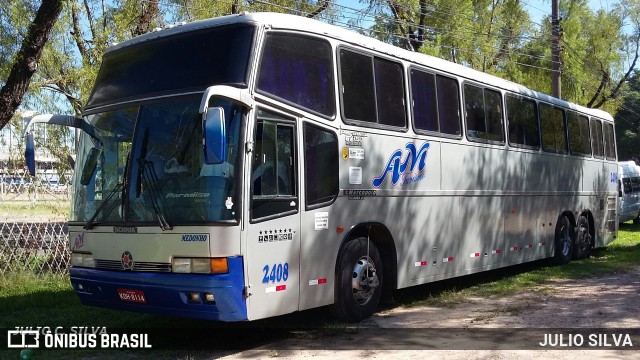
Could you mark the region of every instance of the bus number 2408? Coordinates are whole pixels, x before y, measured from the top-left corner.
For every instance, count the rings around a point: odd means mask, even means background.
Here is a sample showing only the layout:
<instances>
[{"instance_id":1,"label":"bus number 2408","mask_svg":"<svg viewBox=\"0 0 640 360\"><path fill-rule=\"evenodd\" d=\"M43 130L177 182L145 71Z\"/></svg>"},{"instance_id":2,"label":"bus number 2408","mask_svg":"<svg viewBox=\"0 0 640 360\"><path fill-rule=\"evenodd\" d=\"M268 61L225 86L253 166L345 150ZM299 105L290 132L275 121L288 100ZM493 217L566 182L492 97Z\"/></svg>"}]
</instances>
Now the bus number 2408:
<instances>
[{"instance_id":1,"label":"bus number 2408","mask_svg":"<svg viewBox=\"0 0 640 360\"><path fill-rule=\"evenodd\" d=\"M263 283L274 283L283 281L287 281L289 274L289 266L287 262L283 263L285 264L279 263L281 264L274 264L270 269L270 265L265 265L263 269L264 276L262 282Z\"/></svg>"}]
</instances>

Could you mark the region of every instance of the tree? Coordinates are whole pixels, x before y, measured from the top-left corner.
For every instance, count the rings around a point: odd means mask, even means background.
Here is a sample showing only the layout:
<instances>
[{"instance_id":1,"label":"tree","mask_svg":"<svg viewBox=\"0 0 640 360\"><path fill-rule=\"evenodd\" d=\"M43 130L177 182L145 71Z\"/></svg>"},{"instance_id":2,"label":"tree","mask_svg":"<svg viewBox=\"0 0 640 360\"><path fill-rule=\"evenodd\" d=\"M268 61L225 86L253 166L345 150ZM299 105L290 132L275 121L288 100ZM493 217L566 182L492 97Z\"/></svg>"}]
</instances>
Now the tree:
<instances>
[{"instance_id":1,"label":"tree","mask_svg":"<svg viewBox=\"0 0 640 360\"><path fill-rule=\"evenodd\" d=\"M543 19L541 26L534 26L519 0L369 0L370 9L375 15L376 21L371 34L383 40L408 49L436 56L517 82L544 93L550 93L550 73L552 66L550 50L552 37L550 17ZM615 100L625 91L627 81L637 63L640 40L640 0L623 0L609 11L594 11L590 9L586 0L561 0L562 25L563 30L562 45L563 98L584 105L615 112L620 102ZM632 24L633 30L630 34L623 29L625 24Z\"/></svg>"},{"instance_id":2,"label":"tree","mask_svg":"<svg viewBox=\"0 0 640 360\"><path fill-rule=\"evenodd\" d=\"M16 57L8 77L4 85L0 91L0 128L4 127L11 119L22 101L27 90L32 77L36 71L41 54L56 21L62 9L62 0L43 0L36 14L35 18L29 27L28 32Z\"/></svg>"},{"instance_id":3,"label":"tree","mask_svg":"<svg viewBox=\"0 0 640 360\"><path fill-rule=\"evenodd\" d=\"M629 91L624 95L621 108L615 116L616 144L617 142L618 158L621 160L634 160L640 163L640 72L636 70L632 74L628 81Z\"/></svg>"}]
</instances>

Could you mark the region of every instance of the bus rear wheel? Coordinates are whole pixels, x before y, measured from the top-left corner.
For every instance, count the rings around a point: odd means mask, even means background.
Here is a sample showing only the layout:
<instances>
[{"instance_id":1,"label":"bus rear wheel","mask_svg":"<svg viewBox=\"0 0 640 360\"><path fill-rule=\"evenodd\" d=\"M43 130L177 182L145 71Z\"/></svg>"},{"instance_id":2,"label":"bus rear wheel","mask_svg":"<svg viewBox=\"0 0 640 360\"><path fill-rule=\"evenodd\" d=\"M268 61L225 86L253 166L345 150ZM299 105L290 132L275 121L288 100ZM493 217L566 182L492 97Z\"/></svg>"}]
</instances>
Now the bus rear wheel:
<instances>
[{"instance_id":1,"label":"bus rear wheel","mask_svg":"<svg viewBox=\"0 0 640 360\"><path fill-rule=\"evenodd\" d=\"M358 238L345 244L338 261L338 271L336 278L335 313L340 319L350 322L356 322L366 319L374 313L379 303L382 291L383 271L382 261L378 250L374 243L364 238Z\"/></svg>"},{"instance_id":2,"label":"bus rear wheel","mask_svg":"<svg viewBox=\"0 0 640 360\"><path fill-rule=\"evenodd\" d=\"M592 242L592 238L589 226L589 222L586 216L582 215L578 218L576 229L575 232L575 237L573 259L582 259L586 258L590 256L593 243Z\"/></svg>"},{"instance_id":3,"label":"bus rear wheel","mask_svg":"<svg viewBox=\"0 0 640 360\"><path fill-rule=\"evenodd\" d=\"M567 215L562 215L559 220L556 226L554 243L555 249L554 257L552 259L552 263L556 265L568 264L571 261L573 253L573 234L571 222Z\"/></svg>"}]
</instances>

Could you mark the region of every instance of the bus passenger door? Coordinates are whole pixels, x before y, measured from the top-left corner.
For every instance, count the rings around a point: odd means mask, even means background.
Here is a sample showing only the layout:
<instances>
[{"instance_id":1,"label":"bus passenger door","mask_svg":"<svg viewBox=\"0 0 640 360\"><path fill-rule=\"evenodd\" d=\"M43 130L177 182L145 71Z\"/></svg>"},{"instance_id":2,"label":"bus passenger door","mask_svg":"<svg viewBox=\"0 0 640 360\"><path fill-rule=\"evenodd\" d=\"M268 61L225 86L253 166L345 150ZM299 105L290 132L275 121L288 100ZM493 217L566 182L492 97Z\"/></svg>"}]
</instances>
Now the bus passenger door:
<instances>
[{"instance_id":1,"label":"bus passenger door","mask_svg":"<svg viewBox=\"0 0 640 360\"><path fill-rule=\"evenodd\" d=\"M256 120L252 133L253 151L248 154L250 170L247 177L249 192L247 235L246 265L249 288L247 302L249 320L285 314L298 310L299 282L300 216L297 147L297 128L295 118L259 107L256 111Z\"/></svg>"}]
</instances>

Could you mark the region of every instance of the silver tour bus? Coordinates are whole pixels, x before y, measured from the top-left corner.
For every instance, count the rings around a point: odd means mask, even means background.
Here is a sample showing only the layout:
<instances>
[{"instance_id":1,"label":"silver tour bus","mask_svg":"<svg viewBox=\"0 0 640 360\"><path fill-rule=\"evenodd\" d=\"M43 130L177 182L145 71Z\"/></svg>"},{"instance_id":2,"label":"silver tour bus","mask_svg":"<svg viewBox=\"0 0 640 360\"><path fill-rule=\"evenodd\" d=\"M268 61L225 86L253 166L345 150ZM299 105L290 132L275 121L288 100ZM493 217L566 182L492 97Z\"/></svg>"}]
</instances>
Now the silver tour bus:
<instances>
[{"instance_id":1,"label":"silver tour bus","mask_svg":"<svg viewBox=\"0 0 640 360\"><path fill-rule=\"evenodd\" d=\"M367 37L314 20L283 14L255 13L199 21L143 35L111 47L105 55L82 118L44 114L31 120L83 129L77 153L69 227L71 256L70 279L83 304L110 308L225 321L254 320L332 304L344 320L359 321L371 315L392 290L546 258L560 264L589 256L592 249L606 245L617 236L617 169L613 119L608 113L578 106L444 60L406 51ZM27 161L33 168L32 141L28 141Z\"/></svg>"}]
</instances>

